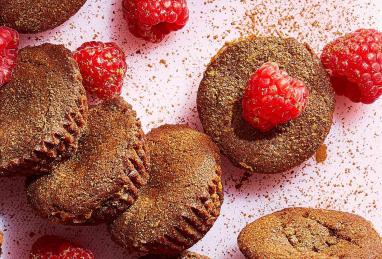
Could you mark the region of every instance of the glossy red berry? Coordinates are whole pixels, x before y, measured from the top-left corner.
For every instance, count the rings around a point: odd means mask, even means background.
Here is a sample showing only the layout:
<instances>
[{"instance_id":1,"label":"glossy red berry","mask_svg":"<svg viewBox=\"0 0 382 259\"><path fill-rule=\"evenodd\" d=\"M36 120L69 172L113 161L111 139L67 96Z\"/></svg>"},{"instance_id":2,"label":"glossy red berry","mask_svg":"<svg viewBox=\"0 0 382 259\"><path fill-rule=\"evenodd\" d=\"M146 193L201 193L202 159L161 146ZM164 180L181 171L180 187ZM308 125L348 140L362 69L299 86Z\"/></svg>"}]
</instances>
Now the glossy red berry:
<instances>
[{"instance_id":1,"label":"glossy red berry","mask_svg":"<svg viewBox=\"0 0 382 259\"><path fill-rule=\"evenodd\" d=\"M308 99L308 91L303 82L293 78L284 71L279 69L279 66L275 63L265 63L252 75L248 83L242 99L243 118L255 128L263 132L266 132L280 124L283 124L299 117L306 107Z\"/></svg>"},{"instance_id":2,"label":"glossy red berry","mask_svg":"<svg viewBox=\"0 0 382 259\"><path fill-rule=\"evenodd\" d=\"M89 94L104 100L112 98L113 96L121 94L123 84L123 80L126 73L127 67L125 59L126 59L124 52L117 44L112 42L108 43L98 42L88 42L84 44L74 52L73 57L77 62L83 78L83 83L85 88Z\"/></svg>"},{"instance_id":3,"label":"glossy red berry","mask_svg":"<svg viewBox=\"0 0 382 259\"><path fill-rule=\"evenodd\" d=\"M328 70L331 75L333 86L337 94L346 96L354 102L361 102L367 104L372 103L378 99L382 94L382 33L373 29L360 29L352 33L346 35L337 39L325 46L321 58L322 63Z\"/></svg>"},{"instance_id":4,"label":"glossy red berry","mask_svg":"<svg viewBox=\"0 0 382 259\"><path fill-rule=\"evenodd\" d=\"M10 28L4 26L0 26L0 87L10 81L14 67L16 66L17 55L19 44L19 36L18 32Z\"/></svg>"},{"instance_id":5,"label":"glossy red berry","mask_svg":"<svg viewBox=\"0 0 382 259\"><path fill-rule=\"evenodd\" d=\"M186 0L123 0L123 12L129 28L130 32L137 37L141 38L154 43L162 41L165 36L171 32L183 28L187 23L189 16L189 12Z\"/></svg>"},{"instance_id":6,"label":"glossy red berry","mask_svg":"<svg viewBox=\"0 0 382 259\"><path fill-rule=\"evenodd\" d=\"M92 252L79 246L59 237L55 236L43 236L38 239L33 245L30 254L30 259L94 259Z\"/></svg>"}]
</instances>

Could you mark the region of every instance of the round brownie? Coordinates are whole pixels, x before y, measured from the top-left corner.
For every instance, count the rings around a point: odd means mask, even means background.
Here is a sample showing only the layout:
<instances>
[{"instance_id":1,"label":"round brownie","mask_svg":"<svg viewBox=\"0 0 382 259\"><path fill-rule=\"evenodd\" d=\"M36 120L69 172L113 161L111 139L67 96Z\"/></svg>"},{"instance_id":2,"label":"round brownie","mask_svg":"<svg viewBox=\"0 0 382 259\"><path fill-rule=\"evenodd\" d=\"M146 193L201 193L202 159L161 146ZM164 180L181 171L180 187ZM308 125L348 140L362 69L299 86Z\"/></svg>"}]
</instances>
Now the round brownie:
<instances>
[{"instance_id":1,"label":"round brownie","mask_svg":"<svg viewBox=\"0 0 382 259\"><path fill-rule=\"evenodd\" d=\"M135 204L111 224L110 229L114 240L130 251L134 250L152 254L177 255L192 246L204 236L212 226L219 215L223 197L221 177L220 157L218 148L206 135L181 125L166 125L151 131L147 136L147 144L151 159L151 169L150 174L151 178L148 184L143 190Z\"/></svg>"},{"instance_id":2,"label":"round brownie","mask_svg":"<svg viewBox=\"0 0 382 259\"><path fill-rule=\"evenodd\" d=\"M55 28L65 22L72 16L85 4L86 0L0 0L0 24L16 29L19 33L35 33L44 31Z\"/></svg>"},{"instance_id":3,"label":"round brownie","mask_svg":"<svg viewBox=\"0 0 382 259\"><path fill-rule=\"evenodd\" d=\"M142 257L139 258L142 259L210 259L209 257L198 254L193 252L187 251L186 251L182 253L181 254L169 256L170 255L153 255L155 254L146 255Z\"/></svg>"},{"instance_id":4,"label":"round brownie","mask_svg":"<svg viewBox=\"0 0 382 259\"><path fill-rule=\"evenodd\" d=\"M233 163L251 172L260 173L278 173L291 169L311 157L323 142L331 128L335 102L333 90L327 73L321 64L318 58L307 44L302 44L292 38L260 37L251 36L226 44L212 60L208 66L199 88L197 99L197 105L200 118L205 131L217 143L224 154L228 156ZM268 132L263 133L250 126L242 117L242 97L248 81L253 72L266 62L275 62L291 76L303 81L310 92L307 107L300 117L285 124L280 125Z\"/></svg>"},{"instance_id":5,"label":"round brownie","mask_svg":"<svg viewBox=\"0 0 382 259\"><path fill-rule=\"evenodd\" d=\"M370 222L357 215L343 212L319 209L301 208L288 208L263 217L246 226L241 232L238 238L239 247L246 258L254 259L271 258L291 258L332 259L337 258L380 259L382 254L382 240Z\"/></svg>"},{"instance_id":6,"label":"round brownie","mask_svg":"<svg viewBox=\"0 0 382 259\"><path fill-rule=\"evenodd\" d=\"M16 67L14 71L13 78L7 85L0 87L0 175L28 175L46 173L54 163L76 152L78 140L84 131L86 125L88 110L86 95L77 63L72 59L71 52L61 45L44 44L40 46L23 48L19 53Z\"/></svg>"},{"instance_id":7,"label":"round brownie","mask_svg":"<svg viewBox=\"0 0 382 259\"><path fill-rule=\"evenodd\" d=\"M129 207L137 198L139 189L146 184L148 177L147 171L148 161L144 144L144 136L140 123L130 105L125 102L120 96L91 108L89 114L89 132L80 140L78 152L72 157L56 166L50 174L33 181L28 185L28 197L34 208L44 217L57 222L69 224L90 224L110 221Z\"/></svg>"}]
</instances>

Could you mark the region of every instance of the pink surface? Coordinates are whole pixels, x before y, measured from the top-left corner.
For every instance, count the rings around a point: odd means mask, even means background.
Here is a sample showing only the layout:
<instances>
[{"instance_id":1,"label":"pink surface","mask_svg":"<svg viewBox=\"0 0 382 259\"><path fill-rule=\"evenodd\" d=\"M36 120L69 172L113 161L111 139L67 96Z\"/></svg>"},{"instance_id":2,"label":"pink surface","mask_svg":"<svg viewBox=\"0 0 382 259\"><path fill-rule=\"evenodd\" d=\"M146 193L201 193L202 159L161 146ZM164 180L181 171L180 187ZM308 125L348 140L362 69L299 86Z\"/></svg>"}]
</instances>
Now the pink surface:
<instances>
[{"instance_id":1,"label":"pink surface","mask_svg":"<svg viewBox=\"0 0 382 259\"><path fill-rule=\"evenodd\" d=\"M343 32L348 32L360 27L372 27L382 29L382 4L380 0L369 1L307 0L198 0L188 1L191 13L191 20L185 29L172 35L163 43L156 45L148 44L135 38L127 32L125 23L122 19L120 0L89 0L80 12L67 23L50 32L22 37L23 45L48 42L65 44L68 48L75 49L84 41L97 40L118 42L126 52L129 69L125 84L124 95L137 111L141 119L145 132L164 123L188 123L197 129L201 129L195 105L196 94L205 66L225 41L234 39L245 33L276 33L293 36L309 43L319 52L325 42ZM369 106L354 104L342 98L338 98L333 127L326 142L328 146L328 159L322 164L317 164L313 158L291 172L277 175L255 175L245 182L240 189L235 188L244 172L235 168L225 159L223 163L225 192L225 200L220 218L208 234L192 249L214 258L243 258L237 247L236 238L241 228L247 223L270 212L292 206L308 206L335 209L357 213L372 221L382 234L382 134L381 130L382 114L382 99ZM5 232L4 258L26 258L32 243L39 236L47 233L61 235L90 248L97 258L133 258L111 241L105 225L94 227L72 227L53 225L35 215L26 202L24 179L2 179L0 185L0 226Z\"/></svg>"}]
</instances>

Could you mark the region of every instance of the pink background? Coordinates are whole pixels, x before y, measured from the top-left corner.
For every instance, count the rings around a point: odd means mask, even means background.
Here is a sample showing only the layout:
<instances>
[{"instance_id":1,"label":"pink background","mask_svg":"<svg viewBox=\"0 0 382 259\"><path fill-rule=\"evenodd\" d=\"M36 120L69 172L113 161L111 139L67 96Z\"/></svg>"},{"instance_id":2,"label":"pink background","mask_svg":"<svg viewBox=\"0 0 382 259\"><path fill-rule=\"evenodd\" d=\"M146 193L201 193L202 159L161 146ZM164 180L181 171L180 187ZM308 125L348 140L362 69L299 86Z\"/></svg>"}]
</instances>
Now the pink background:
<instances>
[{"instance_id":1,"label":"pink background","mask_svg":"<svg viewBox=\"0 0 382 259\"><path fill-rule=\"evenodd\" d=\"M145 132L164 123L188 123L193 127L201 129L195 105L196 94L205 66L224 42L251 32L258 33L291 35L310 44L319 52L325 42L343 32L348 32L360 27L374 27L382 30L382 4L380 0L369 1L353 0L290 0L196 0L188 1L191 14L190 21L185 29L172 35L159 45L149 44L133 37L127 30L122 17L120 0L89 0L76 16L62 26L50 32L22 37L23 45L40 44L44 42L61 43L74 50L83 42L92 40L117 41L127 53L128 72L125 82L124 95L137 111L141 119ZM225 200L220 217L206 237L191 249L214 258L243 258L237 247L236 238L243 225L265 214L290 206L308 206L335 209L357 213L372 221L382 234L382 133L381 129L382 115L382 99L368 106L351 103L343 98L337 98L337 106L332 129L326 142L328 146L328 159L322 164L317 164L313 158L291 172L275 175L254 175L239 189L235 188L244 172L235 168L224 158ZM31 245L36 238L44 234L57 234L78 242L92 250L97 258L132 258L112 242L105 225L94 227L81 227L53 226L36 216L27 204L23 179L2 179L0 183L0 226L6 234L2 258L26 258Z\"/></svg>"}]
</instances>

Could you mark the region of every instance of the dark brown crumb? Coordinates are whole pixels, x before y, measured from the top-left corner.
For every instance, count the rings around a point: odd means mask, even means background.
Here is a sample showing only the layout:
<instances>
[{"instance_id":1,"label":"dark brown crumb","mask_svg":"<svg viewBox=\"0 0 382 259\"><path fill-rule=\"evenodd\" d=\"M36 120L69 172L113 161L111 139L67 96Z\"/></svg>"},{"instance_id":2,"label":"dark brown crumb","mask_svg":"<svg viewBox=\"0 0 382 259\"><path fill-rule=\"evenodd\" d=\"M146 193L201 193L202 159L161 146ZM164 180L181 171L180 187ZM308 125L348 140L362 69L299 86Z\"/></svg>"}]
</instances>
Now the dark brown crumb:
<instances>
[{"instance_id":1,"label":"dark brown crumb","mask_svg":"<svg viewBox=\"0 0 382 259\"><path fill-rule=\"evenodd\" d=\"M327 157L327 146L324 144L320 146L316 153L316 159L317 163L322 163L326 161Z\"/></svg>"}]
</instances>

